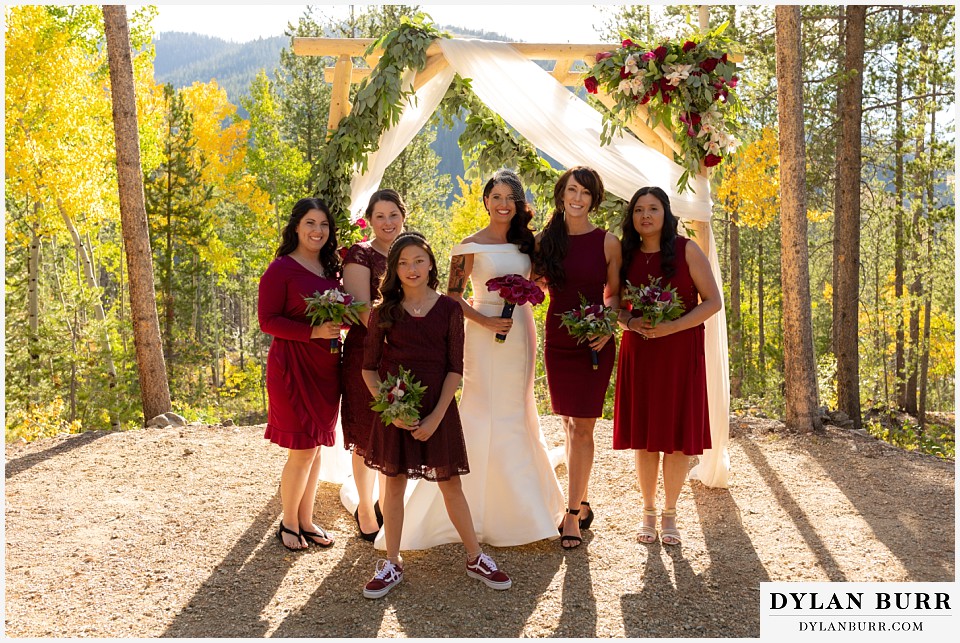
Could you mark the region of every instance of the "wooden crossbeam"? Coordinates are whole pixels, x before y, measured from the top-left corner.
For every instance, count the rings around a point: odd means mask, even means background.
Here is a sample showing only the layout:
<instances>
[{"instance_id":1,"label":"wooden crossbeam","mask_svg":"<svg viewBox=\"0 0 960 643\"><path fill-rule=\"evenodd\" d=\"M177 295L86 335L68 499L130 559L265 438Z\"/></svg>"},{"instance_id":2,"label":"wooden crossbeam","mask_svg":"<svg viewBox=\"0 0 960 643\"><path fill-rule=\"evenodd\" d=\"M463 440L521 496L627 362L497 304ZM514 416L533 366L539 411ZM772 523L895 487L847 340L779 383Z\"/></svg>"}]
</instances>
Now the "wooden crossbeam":
<instances>
[{"instance_id":1,"label":"wooden crossbeam","mask_svg":"<svg viewBox=\"0 0 960 643\"><path fill-rule=\"evenodd\" d=\"M341 119L350 112L349 91L352 72L352 61L350 56L346 54L340 54L334 70L334 80L332 89L328 125L328 132L332 134L338 127Z\"/></svg>"}]
</instances>

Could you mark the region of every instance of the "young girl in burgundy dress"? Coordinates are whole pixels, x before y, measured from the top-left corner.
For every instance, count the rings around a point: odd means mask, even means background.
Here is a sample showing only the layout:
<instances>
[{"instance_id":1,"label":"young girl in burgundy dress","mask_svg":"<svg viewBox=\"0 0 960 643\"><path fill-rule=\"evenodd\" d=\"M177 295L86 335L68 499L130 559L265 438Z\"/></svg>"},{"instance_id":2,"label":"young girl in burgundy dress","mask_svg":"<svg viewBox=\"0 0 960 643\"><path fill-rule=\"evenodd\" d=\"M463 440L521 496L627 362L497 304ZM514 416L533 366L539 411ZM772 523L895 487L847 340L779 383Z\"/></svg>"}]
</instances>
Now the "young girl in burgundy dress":
<instances>
[{"instance_id":1,"label":"young girl in burgundy dress","mask_svg":"<svg viewBox=\"0 0 960 643\"><path fill-rule=\"evenodd\" d=\"M259 281L258 314L261 331L273 336L267 359L266 380L269 403L265 438L290 451L281 476L281 498L283 514L276 537L287 549L298 550L313 545L328 547L334 543L332 536L312 522L320 462L319 445L333 446L340 399L340 355L329 351L330 339L339 338L340 326L332 322L312 327L307 318L304 297L339 287L340 264L338 259L335 223L323 201L306 197L295 203L275 257Z\"/></svg>"},{"instance_id":2,"label":"young girl in burgundy dress","mask_svg":"<svg viewBox=\"0 0 960 643\"><path fill-rule=\"evenodd\" d=\"M387 559L378 562L374 577L366 584L363 593L366 598L381 598L401 582L403 573L400 546L404 515L404 494L408 476L438 482L451 521L455 526L467 552L466 573L495 589L508 589L512 582L480 548L459 477L469 471L461 424L454 396L462 378L464 331L463 311L457 302L435 291L439 284L435 256L421 233L404 232L393 242L387 258L387 268L380 289L382 299L371 314L366 338L363 377L372 395L376 395L381 378L395 373L401 365L426 387L420 406L420 419L408 425L396 419L389 427L377 416L374 421L365 455L366 465L385 474L383 514Z\"/></svg>"},{"instance_id":3,"label":"young girl in burgundy dress","mask_svg":"<svg viewBox=\"0 0 960 643\"><path fill-rule=\"evenodd\" d=\"M605 396L614 365L615 347L612 335L593 338L589 344L578 344L561 324L559 314L580 306L581 295L590 304L602 304L619 309L620 241L613 235L589 222L589 213L597 210L604 197L603 183L597 172L590 168L579 166L568 169L559 179L554 190L555 208L544 230L539 234L534 270L546 283L551 297L545 327L544 358L553 413L560 415L565 432L568 479L567 510L561 528L561 548L573 549L582 543L581 530L591 526L594 514L587 500L587 492L594 456L593 433L597 418L602 415ZM598 368L592 366L590 348L598 352Z\"/></svg>"},{"instance_id":4,"label":"young girl in burgundy dress","mask_svg":"<svg viewBox=\"0 0 960 643\"><path fill-rule=\"evenodd\" d=\"M379 504L373 502L375 472L366 467L363 459L375 414L370 407L371 397L361 373L364 359L363 353L369 315L369 309L361 315L363 324L350 325L342 350L343 388L341 419L345 448L352 451L352 470L360 501L354 515L362 539L373 542L382 524L382 516ZM371 303L380 298L379 286L386 267L386 255L391 244L402 231L406 213L406 207L400 195L393 189L382 189L371 195L365 214L373 233L370 240L357 243L350 247L344 260L343 275L344 290L359 301ZM384 483L381 479L380 490L382 495Z\"/></svg>"}]
</instances>

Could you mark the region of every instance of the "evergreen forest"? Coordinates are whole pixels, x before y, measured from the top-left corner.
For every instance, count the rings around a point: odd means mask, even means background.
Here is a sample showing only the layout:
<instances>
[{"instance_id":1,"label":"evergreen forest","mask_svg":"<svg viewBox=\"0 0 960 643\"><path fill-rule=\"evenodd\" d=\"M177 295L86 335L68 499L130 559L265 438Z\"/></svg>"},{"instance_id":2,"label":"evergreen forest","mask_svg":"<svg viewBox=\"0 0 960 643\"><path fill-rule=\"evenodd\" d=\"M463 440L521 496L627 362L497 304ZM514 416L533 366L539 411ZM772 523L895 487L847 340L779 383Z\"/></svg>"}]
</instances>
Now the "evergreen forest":
<instances>
[{"instance_id":1,"label":"evergreen forest","mask_svg":"<svg viewBox=\"0 0 960 643\"><path fill-rule=\"evenodd\" d=\"M866 6L862 14L862 64L850 66L852 8L839 5L805 5L801 8L802 112L810 320L815 378L810 394L825 416L903 447L953 459L955 380L955 9L952 5ZM251 424L266 421L264 367L270 337L260 331L256 315L258 280L276 252L280 231L296 199L316 194L325 146L331 90L323 75L334 59L294 55L293 36L378 37L429 6L362 5L345 20L325 19L310 8L280 37L225 48L194 35L153 33L153 6L129 10L140 151L162 350L173 410L193 422ZM99 429L130 429L144 426L125 252L103 15L100 6L5 6L5 435L8 442ZM710 23L730 23L726 33L743 48L743 71L737 91L745 108L739 155L712 175L715 233L719 250L729 337L731 412L781 418L789 414L790 359L784 340L793 321L784 311L781 191L776 30L773 5L711 5ZM388 170L381 185L399 190L408 206L407 227L425 232L437 252L444 286L451 246L486 224L481 195L486 169L476 145L450 150L461 129L439 117L433 118ZM696 23L696 5L611 5L597 42L680 37ZM850 215L844 173L850 150L859 156L856 206ZM551 210L552 185L529 185L540 228ZM621 210L610 203L595 222L618 235ZM550 411L541 359L536 389L541 412ZM859 146L844 137L850 114L859 115ZM852 109L844 89L857 75L863 92ZM190 81L216 60L222 72L217 80ZM841 285L843 264L853 256L853 289ZM342 241L361 238L360 228L342 231ZM537 308L541 330L546 307ZM605 414L612 413L612 386Z\"/></svg>"}]
</instances>

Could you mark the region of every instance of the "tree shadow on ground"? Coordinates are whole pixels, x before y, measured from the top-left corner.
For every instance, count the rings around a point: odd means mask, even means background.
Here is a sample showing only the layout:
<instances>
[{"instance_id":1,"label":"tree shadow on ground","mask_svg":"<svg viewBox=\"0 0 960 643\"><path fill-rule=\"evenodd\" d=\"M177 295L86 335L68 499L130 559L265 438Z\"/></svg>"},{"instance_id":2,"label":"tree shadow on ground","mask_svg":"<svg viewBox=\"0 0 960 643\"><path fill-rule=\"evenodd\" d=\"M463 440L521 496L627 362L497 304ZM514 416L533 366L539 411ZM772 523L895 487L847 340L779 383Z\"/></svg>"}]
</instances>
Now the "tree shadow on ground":
<instances>
[{"instance_id":1,"label":"tree shadow on ground","mask_svg":"<svg viewBox=\"0 0 960 643\"><path fill-rule=\"evenodd\" d=\"M71 436L49 448L39 452L29 454L19 458L11 460L5 463L5 478L9 479L46 460L63 454L91 443L100 438L112 432L106 431L85 431L85 432Z\"/></svg>"},{"instance_id":2,"label":"tree shadow on ground","mask_svg":"<svg viewBox=\"0 0 960 643\"><path fill-rule=\"evenodd\" d=\"M177 638L206 637L261 637L265 635L270 623L260 615L274 597L293 562L292 556L278 556L277 548L282 546L272 538L272 532L279 513L279 492L277 492L257 515L250 526L238 539L235 544L195 593L184 610L177 614L161 636ZM271 537L261 546L268 532Z\"/></svg>"},{"instance_id":3,"label":"tree shadow on ground","mask_svg":"<svg viewBox=\"0 0 960 643\"><path fill-rule=\"evenodd\" d=\"M708 488L698 483L690 483L711 565L703 573L697 574L685 557L684 546L665 546L658 542L638 546L646 557L642 571L638 570L636 578L641 591L622 595L621 606L625 636L629 638L660 637L759 637L759 583L769 579L756 551L739 520L739 510L728 490ZM716 555L717 551L739 551L739 556L732 560ZM684 517L680 517L679 525L682 533Z\"/></svg>"},{"instance_id":4,"label":"tree shadow on ground","mask_svg":"<svg viewBox=\"0 0 960 643\"><path fill-rule=\"evenodd\" d=\"M740 446L777 501L792 521L797 531L815 557L817 565L828 577L830 581L839 582L848 581L847 577L814 526L807 517L807 512L795 499L778 474L767 461L766 456L754 441L747 439L739 440Z\"/></svg>"},{"instance_id":5,"label":"tree shadow on ground","mask_svg":"<svg viewBox=\"0 0 960 643\"><path fill-rule=\"evenodd\" d=\"M839 459L822 457L820 444L807 440L800 445L824 470L870 528L873 534L899 561L908 572L910 582L945 582L954 580L955 547L942 548L943 541L955 543L955 497L952 485L954 477L953 471L946 471L952 487L944 487L943 482L931 475L929 462L924 462L927 456L902 454L897 458L883 458L894 448L883 446L868 450L876 445L867 443L865 453L852 454L849 462L843 463ZM903 485L893 486L885 484L885 480L909 480L910 496L899 493ZM859 458L869 457L869 476L859 470ZM943 466L953 469L954 463L944 462Z\"/></svg>"}]
</instances>

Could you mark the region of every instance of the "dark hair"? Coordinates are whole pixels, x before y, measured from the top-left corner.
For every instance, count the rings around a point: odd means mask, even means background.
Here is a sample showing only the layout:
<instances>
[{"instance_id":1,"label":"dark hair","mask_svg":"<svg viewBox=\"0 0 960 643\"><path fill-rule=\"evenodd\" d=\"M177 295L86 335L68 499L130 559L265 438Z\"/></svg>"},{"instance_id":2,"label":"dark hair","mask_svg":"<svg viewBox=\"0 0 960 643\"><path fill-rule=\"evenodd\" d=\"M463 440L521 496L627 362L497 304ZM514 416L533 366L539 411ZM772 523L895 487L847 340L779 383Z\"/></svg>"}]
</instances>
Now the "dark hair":
<instances>
[{"instance_id":1,"label":"dark hair","mask_svg":"<svg viewBox=\"0 0 960 643\"><path fill-rule=\"evenodd\" d=\"M337 248L338 247L335 218L331 216L328 206L319 198L304 198L297 201L294 205L287 223L281 234L281 242L275 254L276 258L290 254L298 247L299 241L296 229L303 218L310 210L316 209L321 211L326 217L329 227L329 237L319 252L319 260L324 271L325 277L329 279L339 279L341 271L341 263Z\"/></svg>"},{"instance_id":2,"label":"dark hair","mask_svg":"<svg viewBox=\"0 0 960 643\"><path fill-rule=\"evenodd\" d=\"M622 224L621 246L623 260L620 271L621 283L624 283L634 254L640 250L642 244L642 240L633 223L633 212L639 198L648 194L652 195L660 201L663 207L664 219L660 239L660 260L661 272L664 278L671 278L676 272L675 260L676 242L678 235L678 218L672 214L669 199L665 191L658 187L647 186L639 189L633 196L627 206Z\"/></svg>"},{"instance_id":3,"label":"dark hair","mask_svg":"<svg viewBox=\"0 0 960 643\"><path fill-rule=\"evenodd\" d=\"M521 181L518 175L509 169L500 169L495 172L485 185L483 191L483 198L487 199L496 185L503 184L510 188L515 205L516 213L511 220L507 234L507 241L518 246L519 251L533 258L535 243L533 231L529 228L529 224L533 217L533 210L526 201L525 192Z\"/></svg>"},{"instance_id":4,"label":"dark hair","mask_svg":"<svg viewBox=\"0 0 960 643\"><path fill-rule=\"evenodd\" d=\"M590 211L597 211L604 197L604 188L602 180L598 173L590 167L576 166L569 169L560 176L554 188L554 209L541 235L539 252L535 258L534 267L537 274L546 277L548 283L552 288L561 289L565 282L565 274L563 264L568 248L568 234L564 215L563 198L570 176L588 190L591 196Z\"/></svg>"},{"instance_id":5,"label":"dark hair","mask_svg":"<svg viewBox=\"0 0 960 643\"><path fill-rule=\"evenodd\" d=\"M403 295L402 284L398 276L397 269L401 251L408 246L414 245L424 250L427 254L432 264L428 276L428 287L435 290L439 287L439 281L437 263L433 252L424 235L416 231L404 231L394 240L389 249L387 257L387 266L380 283L380 293L381 297L376 306L378 313L378 327L388 329L401 317L404 311L402 307Z\"/></svg>"},{"instance_id":6,"label":"dark hair","mask_svg":"<svg viewBox=\"0 0 960 643\"><path fill-rule=\"evenodd\" d=\"M377 203L381 201L389 201L395 204L398 208L404 220L407 214L407 209L400 195L397 191L388 188L376 191L370 198L365 212L364 217L369 220L372 218L374 208Z\"/></svg>"}]
</instances>

